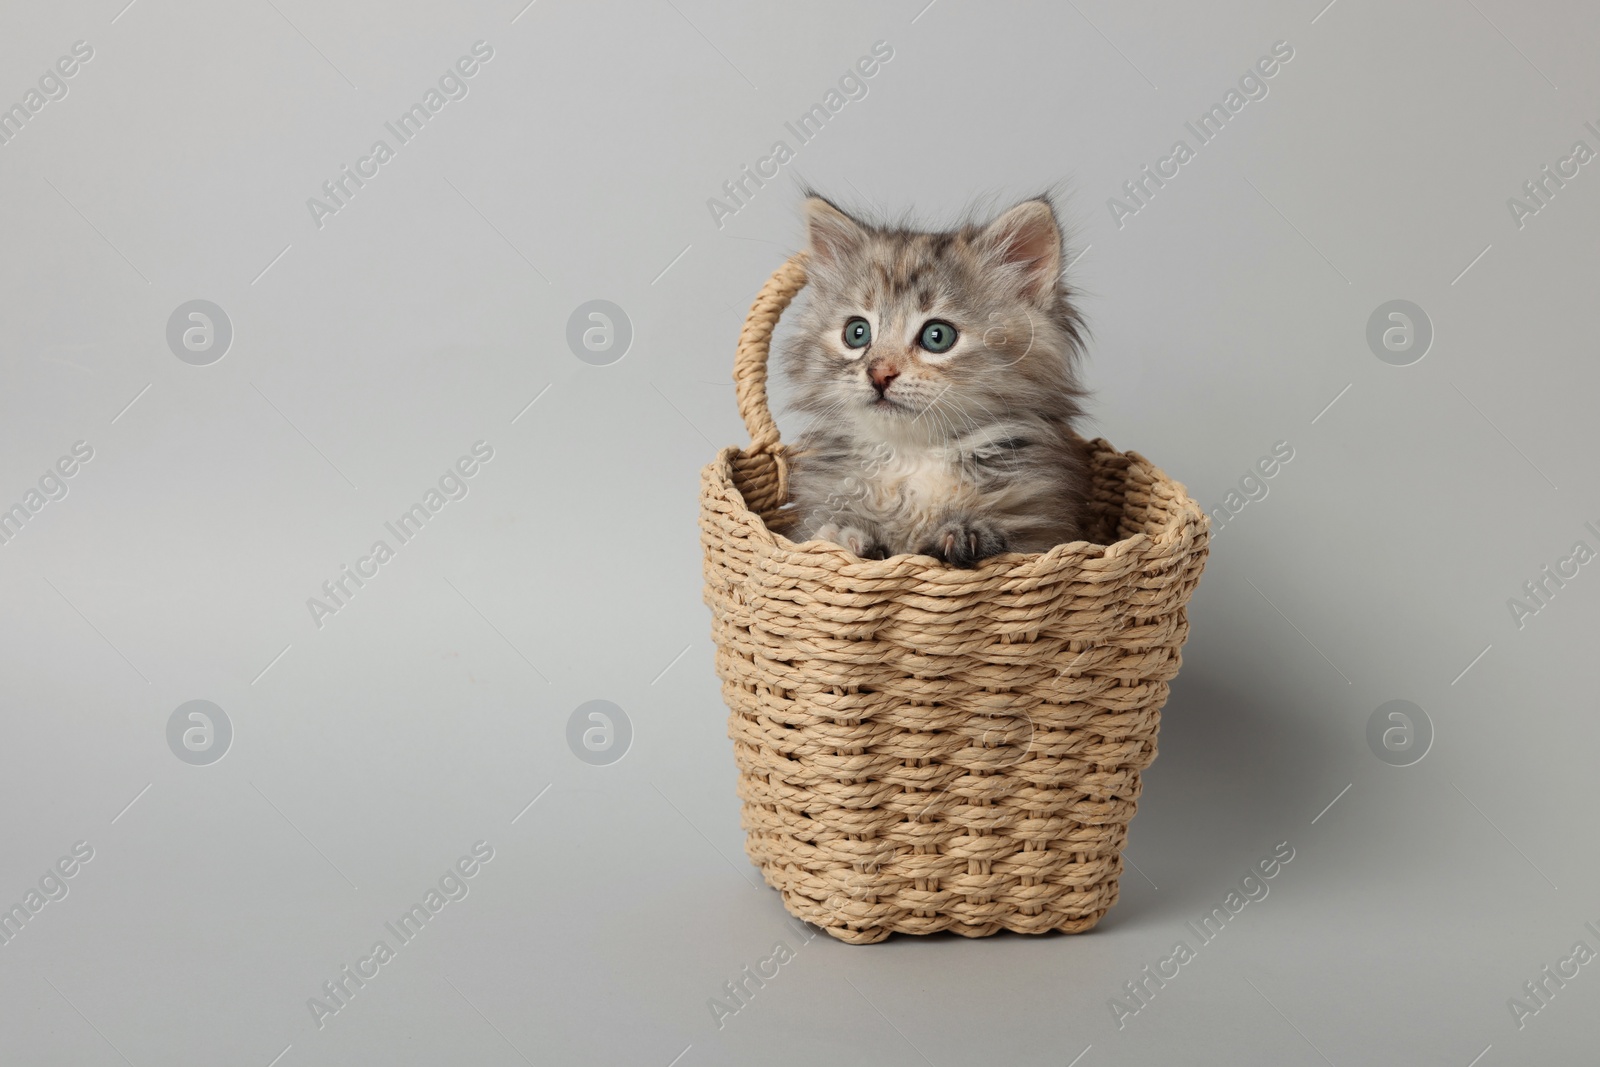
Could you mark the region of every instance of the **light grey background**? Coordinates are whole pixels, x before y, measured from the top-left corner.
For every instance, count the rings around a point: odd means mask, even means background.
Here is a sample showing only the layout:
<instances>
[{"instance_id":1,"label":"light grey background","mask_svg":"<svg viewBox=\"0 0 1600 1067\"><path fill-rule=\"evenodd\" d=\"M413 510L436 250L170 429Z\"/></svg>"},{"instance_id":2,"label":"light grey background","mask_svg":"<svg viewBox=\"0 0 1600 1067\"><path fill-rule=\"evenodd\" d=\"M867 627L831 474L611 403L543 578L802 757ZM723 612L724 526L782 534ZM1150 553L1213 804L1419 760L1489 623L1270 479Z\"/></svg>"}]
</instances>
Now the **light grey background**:
<instances>
[{"instance_id":1,"label":"light grey background","mask_svg":"<svg viewBox=\"0 0 1600 1067\"><path fill-rule=\"evenodd\" d=\"M0 104L15 102L79 39L95 54L0 152L6 223L1 266L0 506L11 507L80 439L95 454L0 552L0 904L10 908L79 840L95 854L0 952L6 1064L1039 1064L1574 1064L1594 1062L1600 963L1589 963L1520 1027L1507 1002L1600 924L1595 705L1600 564L1588 564L1519 628L1507 601L1600 525L1595 439L1598 164L1587 165L1519 228L1506 202L1581 139L1600 150L1600 13L1586 5L1491 0L1078 4L628 2L313 3L308 0L97 0L4 6ZM1090 936L803 943L742 853L732 761L700 592L697 476L716 448L744 440L728 375L743 308L799 239L799 180L857 206L944 223L979 199L997 206L1060 182L1093 341L1094 431L1156 460L1210 509L1280 440L1295 456L1217 536L1131 841L1121 902ZM495 450L468 487L319 629L305 604L479 440ZM495 849L469 888L320 1028L308 1003L479 840ZM495 50L468 87L319 229L306 205L479 39ZM1295 52L1254 100L1119 229L1107 203L1280 40ZM1368 315L1393 298L1424 308L1436 335L1424 360L1396 368L1367 348ZM1396 698L1423 707L1436 735L1422 762L1395 768L1367 746L1368 717ZM635 336L620 362L591 366L567 348L568 315L597 298L625 308ZM234 339L220 362L194 367L166 347L168 315L195 298L225 309ZM191 699L218 704L234 729L225 758L197 767L168 749L167 719ZM568 749L568 716L588 700L614 701L632 723L631 750L603 766ZM784 130L880 40L894 55L809 145ZM1295 857L1210 945L1187 929L1281 841ZM720 229L706 201L781 138L796 157ZM781 939L796 956L720 1029L707 1003ZM1196 957L1121 1026L1109 1001L1182 938Z\"/></svg>"}]
</instances>

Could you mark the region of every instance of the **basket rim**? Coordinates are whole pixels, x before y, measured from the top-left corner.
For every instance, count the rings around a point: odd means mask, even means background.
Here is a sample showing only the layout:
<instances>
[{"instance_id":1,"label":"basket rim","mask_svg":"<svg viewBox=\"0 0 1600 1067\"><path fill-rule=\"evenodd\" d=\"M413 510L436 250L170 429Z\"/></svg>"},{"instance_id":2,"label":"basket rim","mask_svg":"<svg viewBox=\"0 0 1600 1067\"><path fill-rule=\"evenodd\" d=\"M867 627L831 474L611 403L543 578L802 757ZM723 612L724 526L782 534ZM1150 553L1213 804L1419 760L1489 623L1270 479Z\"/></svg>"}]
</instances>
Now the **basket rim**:
<instances>
[{"instance_id":1,"label":"basket rim","mask_svg":"<svg viewBox=\"0 0 1600 1067\"><path fill-rule=\"evenodd\" d=\"M1176 490L1177 500L1163 526L1153 534L1146 531L1109 543L1080 540L1058 544L1043 552L1007 552L986 558L973 568L956 568L933 557L915 553L902 553L880 560L859 557L844 546L819 538L798 543L771 528L748 504L734 480L732 466L737 458L766 454L778 463L785 463L787 449L781 444L751 452L736 446L724 446L702 473L714 477L736 501L744 513L740 516L758 542L771 553L796 562L826 555L845 561L852 578L906 577L909 572L927 578L954 575L964 582L1006 574L1021 576L1078 567L1087 561L1146 555L1151 548L1182 539L1188 529L1199 527L1200 534L1191 552L1209 542L1210 517L1181 484L1137 451L1120 451L1102 436L1084 442L1093 450L1113 453L1145 468L1156 482Z\"/></svg>"}]
</instances>

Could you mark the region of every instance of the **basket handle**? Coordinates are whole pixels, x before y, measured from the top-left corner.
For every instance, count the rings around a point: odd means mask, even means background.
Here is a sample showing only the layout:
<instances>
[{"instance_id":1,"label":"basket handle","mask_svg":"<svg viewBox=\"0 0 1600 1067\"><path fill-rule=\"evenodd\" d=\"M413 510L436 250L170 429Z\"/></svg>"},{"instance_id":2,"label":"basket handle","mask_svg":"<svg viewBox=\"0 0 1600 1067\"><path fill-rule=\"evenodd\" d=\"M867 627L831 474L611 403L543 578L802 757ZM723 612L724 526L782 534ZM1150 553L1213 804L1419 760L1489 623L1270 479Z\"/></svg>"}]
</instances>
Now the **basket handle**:
<instances>
[{"instance_id":1,"label":"basket handle","mask_svg":"<svg viewBox=\"0 0 1600 1067\"><path fill-rule=\"evenodd\" d=\"M802 250L791 257L766 282L752 305L742 329L737 347L733 373L739 410L749 433L751 444L744 452L750 455L774 451L780 446L779 432L768 405L766 388L770 342L778 319L807 281L806 263L807 253Z\"/></svg>"}]
</instances>

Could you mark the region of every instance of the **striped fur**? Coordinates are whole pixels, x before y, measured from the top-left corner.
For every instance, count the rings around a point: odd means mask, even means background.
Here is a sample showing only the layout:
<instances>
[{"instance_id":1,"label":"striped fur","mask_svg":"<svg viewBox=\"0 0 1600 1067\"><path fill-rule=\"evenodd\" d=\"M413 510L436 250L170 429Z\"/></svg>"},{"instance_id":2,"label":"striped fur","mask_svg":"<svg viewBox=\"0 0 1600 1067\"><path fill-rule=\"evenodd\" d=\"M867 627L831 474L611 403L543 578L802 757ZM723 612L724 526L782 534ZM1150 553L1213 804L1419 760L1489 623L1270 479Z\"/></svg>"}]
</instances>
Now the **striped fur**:
<instances>
[{"instance_id":1,"label":"striped fur","mask_svg":"<svg viewBox=\"0 0 1600 1067\"><path fill-rule=\"evenodd\" d=\"M1048 199L1026 200L984 227L969 223L949 232L926 232L862 223L815 195L805 205L810 248L810 292L782 354L783 368L795 390L794 406L812 419L792 453L790 538L831 540L871 559L914 551L963 567L1004 551L1036 552L1082 537L1087 486L1087 461L1069 434L1085 396L1075 370L1082 351L1083 326L1062 277L1062 237ZM917 343L925 323L936 318L954 326L959 336L951 350L937 355ZM845 323L856 316L868 320L872 340L854 350L844 343Z\"/></svg>"}]
</instances>

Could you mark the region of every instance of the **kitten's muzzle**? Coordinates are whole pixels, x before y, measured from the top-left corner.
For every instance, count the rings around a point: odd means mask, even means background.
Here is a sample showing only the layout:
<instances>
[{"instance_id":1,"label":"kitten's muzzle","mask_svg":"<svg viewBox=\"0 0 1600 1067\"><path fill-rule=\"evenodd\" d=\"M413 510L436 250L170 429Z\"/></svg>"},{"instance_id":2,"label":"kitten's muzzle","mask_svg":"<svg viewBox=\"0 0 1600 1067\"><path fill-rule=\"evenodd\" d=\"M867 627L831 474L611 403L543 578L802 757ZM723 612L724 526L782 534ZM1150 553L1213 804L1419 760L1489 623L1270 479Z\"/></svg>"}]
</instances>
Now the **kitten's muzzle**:
<instances>
[{"instance_id":1,"label":"kitten's muzzle","mask_svg":"<svg viewBox=\"0 0 1600 1067\"><path fill-rule=\"evenodd\" d=\"M876 363L868 367L868 375L871 382L880 397L884 396L889 386L899 375L899 368L891 364L885 363Z\"/></svg>"}]
</instances>

